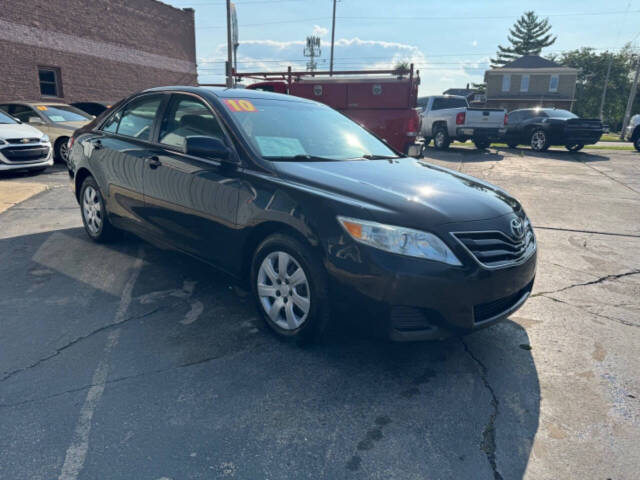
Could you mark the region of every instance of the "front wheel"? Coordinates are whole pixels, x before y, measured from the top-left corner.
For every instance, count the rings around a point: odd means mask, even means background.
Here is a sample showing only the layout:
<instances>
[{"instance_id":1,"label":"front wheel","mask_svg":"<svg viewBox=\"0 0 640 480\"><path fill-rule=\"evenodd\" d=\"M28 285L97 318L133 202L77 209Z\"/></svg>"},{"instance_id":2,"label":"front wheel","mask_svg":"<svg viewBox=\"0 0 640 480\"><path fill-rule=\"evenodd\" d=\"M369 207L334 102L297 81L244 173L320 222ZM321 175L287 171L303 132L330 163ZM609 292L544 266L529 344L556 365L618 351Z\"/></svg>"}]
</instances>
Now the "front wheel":
<instances>
[{"instance_id":1,"label":"front wheel","mask_svg":"<svg viewBox=\"0 0 640 480\"><path fill-rule=\"evenodd\" d=\"M549 147L549 140L545 131L541 129L537 129L532 132L530 140L530 145L533 150L539 152L546 151Z\"/></svg>"},{"instance_id":2,"label":"front wheel","mask_svg":"<svg viewBox=\"0 0 640 480\"><path fill-rule=\"evenodd\" d=\"M275 234L265 239L255 252L252 264L251 277L252 292L258 309L267 325L280 337L295 339L300 344L316 339L322 332L328 322L330 309L329 304L327 274L317 254L307 245L289 235Z\"/></svg>"},{"instance_id":3,"label":"front wheel","mask_svg":"<svg viewBox=\"0 0 640 480\"><path fill-rule=\"evenodd\" d=\"M116 232L115 228L111 224L107 216L105 205L101 192L94 178L89 176L84 181L81 188L80 194L81 214L86 233L93 241L101 243L114 239Z\"/></svg>"},{"instance_id":4,"label":"front wheel","mask_svg":"<svg viewBox=\"0 0 640 480\"><path fill-rule=\"evenodd\" d=\"M569 144L565 146L566 149L571 152L577 152L581 150L584 146L583 144Z\"/></svg>"},{"instance_id":5,"label":"front wheel","mask_svg":"<svg viewBox=\"0 0 640 480\"><path fill-rule=\"evenodd\" d=\"M640 152L640 135L635 139L634 144L634 146L636 150Z\"/></svg>"},{"instance_id":6,"label":"front wheel","mask_svg":"<svg viewBox=\"0 0 640 480\"><path fill-rule=\"evenodd\" d=\"M57 139L54 147L55 159L68 165L69 148L68 150L68 137L61 137Z\"/></svg>"}]
</instances>

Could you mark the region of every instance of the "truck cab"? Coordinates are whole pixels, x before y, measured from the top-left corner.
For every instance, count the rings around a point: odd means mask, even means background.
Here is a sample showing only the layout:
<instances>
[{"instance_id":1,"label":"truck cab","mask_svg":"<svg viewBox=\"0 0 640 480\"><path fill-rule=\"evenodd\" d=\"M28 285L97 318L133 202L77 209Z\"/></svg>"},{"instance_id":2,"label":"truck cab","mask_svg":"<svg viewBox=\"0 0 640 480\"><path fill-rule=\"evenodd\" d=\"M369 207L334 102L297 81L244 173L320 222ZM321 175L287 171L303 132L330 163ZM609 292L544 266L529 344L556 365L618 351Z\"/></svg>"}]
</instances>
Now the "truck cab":
<instances>
[{"instance_id":1,"label":"truck cab","mask_svg":"<svg viewBox=\"0 0 640 480\"><path fill-rule=\"evenodd\" d=\"M424 145L427 145L433 138L436 149L447 149L452 141L456 140L464 142L471 139L479 150L488 147L492 141L496 141L504 134L507 118L505 109L477 108L469 107L467 100L464 96L444 95L440 96L421 97L417 100L421 119L421 135L424 139Z\"/></svg>"}]
</instances>

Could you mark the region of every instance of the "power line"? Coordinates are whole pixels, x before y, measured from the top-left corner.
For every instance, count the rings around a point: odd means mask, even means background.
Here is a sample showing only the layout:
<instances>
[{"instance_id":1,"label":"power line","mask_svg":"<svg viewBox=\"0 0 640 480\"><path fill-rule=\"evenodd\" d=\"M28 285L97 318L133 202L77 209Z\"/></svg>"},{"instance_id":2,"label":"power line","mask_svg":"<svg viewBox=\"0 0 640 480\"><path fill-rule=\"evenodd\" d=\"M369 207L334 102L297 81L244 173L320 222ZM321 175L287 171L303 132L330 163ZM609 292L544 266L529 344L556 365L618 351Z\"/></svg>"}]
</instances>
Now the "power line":
<instances>
[{"instance_id":1,"label":"power line","mask_svg":"<svg viewBox=\"0 0 640 480\"><path fill-rule=\"evenodd\" d=\"M338 16L337 19L356 20L378 20L386 22L392 20L449 20L459 21L497 19L513 19L514 15L503 15L499 16L490 16L468 17L453 16L449 17L425 16L397 17L378 17L346 16ZM591 12L560 13L556 14L543 15L549 17L576 16L625 15L633 13L640 13L640 10L631 10L629 11L613 11ZM318 20L328 20L332 17L320 17L316 18L291 20L274 22L267 22L251 24L244 24L240 27L250 27L274 24L296 23L300 22ZM225 26L215 25L210 25L197 28L197 30L226 28Z\"/></svg>"}]
</instances>

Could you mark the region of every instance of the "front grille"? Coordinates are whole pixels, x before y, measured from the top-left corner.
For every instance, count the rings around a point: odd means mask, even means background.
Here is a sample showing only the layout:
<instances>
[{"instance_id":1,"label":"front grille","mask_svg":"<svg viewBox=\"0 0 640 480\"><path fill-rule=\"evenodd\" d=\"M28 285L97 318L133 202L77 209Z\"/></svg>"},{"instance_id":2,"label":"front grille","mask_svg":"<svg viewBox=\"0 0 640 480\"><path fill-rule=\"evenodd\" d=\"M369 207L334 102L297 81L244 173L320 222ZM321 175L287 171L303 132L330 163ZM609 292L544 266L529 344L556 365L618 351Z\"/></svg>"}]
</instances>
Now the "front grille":
<instances>
[{"instance_id":1,"label":"front grille","mask_svg":"<svg viewBox=\"0 0 640 480\"><path fill-rule=\"evenodd\" d=\"M520 299L527 293L531 291L533 284L532 280L526 287L515 293L509 296L501 298L491 302L481 304L474 306L474 323L480 323L489 320L507 311L517 304Z\"/></svg>"},{"instance_id":2,"label":"front grille","mask_svg":"<svg viewBox=\"0 0 640 480\"><path fill-rule=\"evenodd\" d=\"M1 150L0 151L9 162L26 162L38 160L45 158L49 152L49 147L45 146L16 146L14 147L8 147Z\"/></svg>"},{"instance_id":3,"label":"front grille","mask_svg":"<svg viewBox=\"0 0 640 480\"><path fill-rule=\"evenodd\" d=\"M12 144L20 144L33 143L37 143L41 140L38 138L9 138L11 139L6 139L6 142Z\"/></svg>"},{"instance_id":4,"label":"front grille","mask_svg":"<svg viewBox=\"0 0 640 480\"><path fill-rule=\"evenodd\" d=\"M480 263L485 266L493 268L504 267L518 263L522 260L530 256L535 249L535 238L532 230L527 221L525 233L521 239L517 240L499 231L475 232L459 232L453 234L476 259Z\"/></svg>"}]
</instances>

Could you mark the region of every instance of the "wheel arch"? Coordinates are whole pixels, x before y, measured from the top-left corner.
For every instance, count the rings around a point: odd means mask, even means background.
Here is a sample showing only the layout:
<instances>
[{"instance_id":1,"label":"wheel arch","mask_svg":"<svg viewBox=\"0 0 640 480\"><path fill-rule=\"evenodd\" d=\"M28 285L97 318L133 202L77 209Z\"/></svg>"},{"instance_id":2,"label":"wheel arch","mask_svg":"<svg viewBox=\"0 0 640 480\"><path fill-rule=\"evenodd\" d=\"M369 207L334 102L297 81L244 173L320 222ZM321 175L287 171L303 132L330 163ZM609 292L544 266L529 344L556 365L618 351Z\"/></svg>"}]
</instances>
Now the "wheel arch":
<instances>
[{"instance_id":1,"label":"wheel arch","mask_svg":"<svg viewBox=\"0 0 640 480\"><path fill-rule=\"evenodd\" d=\"M80 203L80 190L84 181L87 177L92 176L91 172L85 167L81 167L74 175L75 195L77 202Z\"/></svg>"},{"instance_id":2,"label":"wheel arch","mask_svg":"<svg viewBox=\"0 0 640 480\"><path fill-rule=\"evenodd\" d=\"M319 242L315 238L311 238L306 234L289 224L277 221L266 221L252 228L245 241L242 250L242 263L240 271L240 280L244 286L250 286L250 271L254 253L258 246L269 236L277 233L291 236L320 254L322 254L322 250Z\"/></svg>"},{"instance_id":3,"label":"wheel arch","mask_svg":"<svg viewBox=\"0 0 640 480\"><path fill-rule=\"evenodd\" d=\"M640 125L637 125L634 130L631 136L631 141L634 142L635 142L636 139L640 137Z\"/></svg>"}]
</instances>

